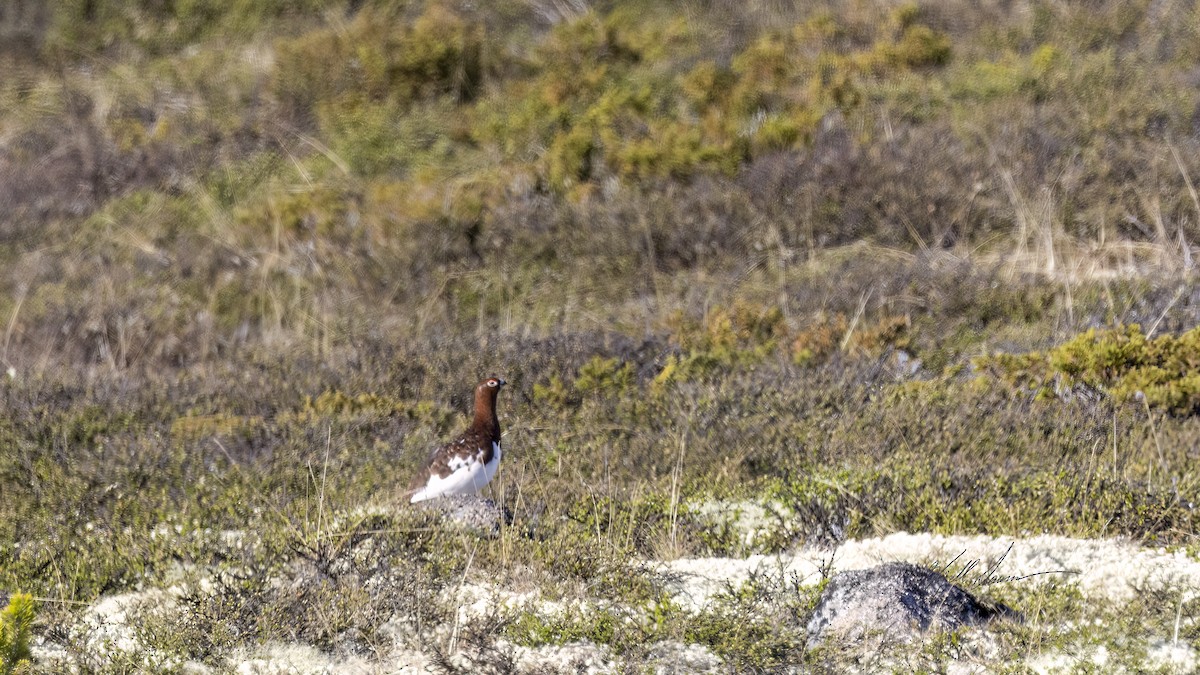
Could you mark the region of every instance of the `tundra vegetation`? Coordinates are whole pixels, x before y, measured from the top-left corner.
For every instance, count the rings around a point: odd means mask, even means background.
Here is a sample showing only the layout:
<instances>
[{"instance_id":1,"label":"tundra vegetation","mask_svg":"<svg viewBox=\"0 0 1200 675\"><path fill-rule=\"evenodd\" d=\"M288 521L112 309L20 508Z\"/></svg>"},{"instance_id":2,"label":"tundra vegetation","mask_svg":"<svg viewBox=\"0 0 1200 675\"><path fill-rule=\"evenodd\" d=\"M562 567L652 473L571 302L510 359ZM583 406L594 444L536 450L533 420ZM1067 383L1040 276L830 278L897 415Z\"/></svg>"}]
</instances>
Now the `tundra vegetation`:
<instances>
[{"instance_id":1,"label":"tundra vegetation","mask_svg":"<svg viewBox=\"0 0 1200 675\"><path fill-rule=\"evenodd\" d=\"M264 644L303 643L337 659L421 650L439 667L500 671L513 666L511 648L591 641L631 670L651 663L653 644L700 644L740 672L788 666L836 673L842 654L803 648L817 587L759 576L694 612L678 605L648 561L786 551L901 531L1008 536L1118 537L1195 556L1200 496L1200 290L1194 266L1200 219L1200 6L1186 1L735 2L367 0L9 1L0 8L0 593L0 673L54 671L47 653L92 673L205 666L221 673ZM1145 588L1128 604L1089 604L1066 582L990 584L973 590L1025 612L1026 622L998 628L989 663L1020 672L1036 654L1104 652L1102 667L1143 667L1153 644L1200 648L1200 600L1193 589ZM425 514L396 508L403 485L427 452L465 421L471 382L494 371L511 383L500 399L506 462L487 494L509 507L514 521L491 540L443 530ZM81 625L99 600L170 588L172 612L126 612L134 640L98 642ZM461 622L455 590L482 581L564 602L565 612L498 606ZM789 515L752 538L705 515L714 503L768 505ZM968 649L956 633L913 648L904 667L941 668Z\"/></svg>"}]
</instances>

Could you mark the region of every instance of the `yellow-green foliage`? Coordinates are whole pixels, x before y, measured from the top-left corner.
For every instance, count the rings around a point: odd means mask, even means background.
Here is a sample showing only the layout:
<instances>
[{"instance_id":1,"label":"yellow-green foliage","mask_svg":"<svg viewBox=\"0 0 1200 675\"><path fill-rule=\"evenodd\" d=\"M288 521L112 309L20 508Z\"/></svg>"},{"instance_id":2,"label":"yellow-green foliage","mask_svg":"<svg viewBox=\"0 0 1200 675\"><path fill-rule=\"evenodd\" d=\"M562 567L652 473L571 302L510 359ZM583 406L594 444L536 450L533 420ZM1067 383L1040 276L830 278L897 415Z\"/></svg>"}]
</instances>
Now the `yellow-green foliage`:
<instances>
[{"instance_id":1,"label":"yellow-green foliage","mask_svg":"<svg viewBox=\"0 0 1200 675\"><path fill-rule=\"evenodd\" d=\"M741 115L747 115L763 109L777 109L785 103L785 96L790 87L794 69L790 57L792 47L779 36L767 35L756 41L732 61L732 70L736 78L736 85L731 97L731 112Z\"/></svg>"},{"instance_id":2,"label":"yellow-green foliage","mask_svg":"<svg viewBox=\"0 0 1200 675\"><path fill-rule=\"evenodd\" d=\"M405 407L401 402L393 401L372 393L362 393L352 396L340 391L325 391L316 397L306 396L303 405L303 411L319 416L355 416L365 414L387 414L401 410Z\"/></svg>"},{"instance_id":3,"label":"yellow-green foliage","mask_svg":"<svg viewBox=\"0 0 1200 675\"><path fill-rule=\"evenodd\" d=\"M701 322L678 313L669 319L672 341L679 345L682 354L671 356L653 382L658 387L673 381L691 379L723 366L754 363L761 360L774 351L787 330L782 311L777 307L766 307L739 302L728 308L718 307L709 311Z\"/></svg>"},{"instance_id":4,"label":"yellow-green foliage","mask_svg":"<svg viewBox=\"0 0 1200 675\"><path fill-rule=\"evenodd\" d=\"M616 358L605 358L597 355L581 366L573 383L567 385L559 376L553 375L544 383L534 384L534 398L559 406L577 403L585 396L619 396L636 385L635 370L632 363L625 363Z\"/></svg>"},{"instance_id":5,"label":"yellow-green foliage","mask_svg":"<svg viewBox=\"0 0 1200 675\"><path fill-rule=\"evenodd\" d=\"M245 39L288 17L317 14L329 1L325 0L192 0L177 2L97 3L79 0L50 3L51 26L45 44L47 51L68 58L90 56L90 52L111 48L114 43L132 43L150 53L166 53L182 49L195 41L217 36L224 40Z\"/></svg>"},{"instance_id":6,"label":"yellow-green foliage","mask_svg":"<svg viewBox=\"0 0 1200 675\"><path fill-rule=\"evenodd\" d=\"M686 380L717 368L760 361L781 346L795 364L804 365L822 362L841 349L847 356L877 357L887 349L907 347L911 340L908 317L887 314L870 320L862 319L854 323L843 313L819 317L805 324L795 333L790 332L779 307L763 307L745 303L736 303L729 308L716 308L708 312L703 321L696 321L677 314L669 320L672 340L681 347L681 354L670 357L654 381L660 385L673 380Z\"/></svg>"},{"instance_id":7,"label":"yellow-green foliage","mask_svg":"<svg viewBox=\"0 0 1200 675\"><path fill-rule=\"evenodd\" d=\"M868 62L877 67L898 68L913 68L942 65L949 60L951 52L949 37L923 25L913 25L906 28L897 40L879 43L868 57Z\"/></svg>"},{"instance_id":8,"label":"yellow-green foliage","mask_svg":"<svg viewBox=\"0 0 1200 675\"><path fill-rule=\"evenodd\" d=\"M547 618L532 611L522 612L510 623L505 626L505 635L520 644L536 646L547 644L563 644L574 641L587 640L597 644L610 645L622 632L621 627L629 622L629 617L620 615L612 610L598 609L585 614L577 610L570 610L561 616Z\"/></svg>"},{"instance_id":9,"label":"yellow-green foliage","mask_svg":"<svg viewBox=\"0 0 1200 675\"><path fill-rule=\"evenodd\" d=\"M733 145L715 145L706 141L702 130L692 126L676 122L652 122L649 127L649 134L644 138L630 142L616 151L616 168L621 175L633 178L686 178L705 169L733 173L742 157Z\"/></svg>"},{"instance_id":10,"label":"yellow-green foliage","mask_svg":"<svg viewBox=\"0 0 1200 675\"><path fill-rule=\"evenodd\" d=\"M864 354L874 358L890 347L906 348L910 340L908 318L903 316L885 315L872 320L860 320L851 331L849 318L844 314L839 313L832 316L822 316L806 325L797 332L791 346L793 363L804 365L822 361L839 349L844 349L849 355Z\"/></svg>"},{"instance_id":11,"label":"yellow-green foliage","mask_svg":"<svg viewBox=\"0 0 1200 675\"><path fill-rule=\"evenodd\" d=\"M573 399L573 393L570 387L558 375L553 375L544 383L535 383L533 389L533 396L535 400L548 403L559 407L569 404Z\"/></svg>"},{"instance_id":12,"label":"yellow-green foliage","mask_svg":"<svg viewBox=\"0 0 1200 675\"><path fill-rule=\"evenodd\" d=\"M1062 50L1053 44L1043 44L1026 57L1010 53L995 61L976 61L961 71L961 75L950 80L950 87L954 96L967 99L986 100L1018 93L1027 93L1037 100L1044 98L1061 79L1065 60Z\"/></svg>"},{"instance_id":13,"label":"yellow-green foliage","mask_svg":"<svg viewBox=\"0 0 1200 675\"><path fill-rule=\"evenodd\" d=\"M319 126L327 137L331 151L356 174L369 176L399 173L418 164L445 159L449 152L449 131L446 121L452 118L453 105L442 99L425 104L409 105L391 101L376 103L357 93L350 93L318 104L317 111Z\"/></svg>"},{"instance_id":14,"label":"yellow-green foliage","mask_svg":"<svg viewBox=\"0 0 1200 675\"><path fill-rule=\"evenodd\" d=\"M438 4L430 4L416 21L406 22L399 11L363 8L348 25L316 30L291 39L280 40L275 44L276 62L272 84L273 92L289 111L302 117L313 110L313 105L348 94L360 95L371 101L392 100L402 104L433 96L450 95L460 100L467 100L474 96L481 82L483 27L468 23L451 10Z\"/></svg>"},{"instance_id":15,"label":"yellow-green foliage","mask_svg":"<svg viewBox=\"0 0 1200 675\"><path fill-rule=\"evenodd\" d=\"M718 361L728 363L761 357L772 350L786 329L781 310L777 307L765 307L739 302L728 308L719 307L711 310L706 314L702 323L696 323L679 316L675 319L676 329L673 333L674 338L684 350L691 352L705 352Z\"/></svg>"},{"instance_id":16,"label":"yellow-green foliage","mask_svg":"<svg viewBox=\"0 0 1200 675\"><path fill-rule=\"evenodd\" d=\"M713 61L702 61L691 70L680 76L678 81L681 92L692 106L694 111L698 113L722 100L735 80L734 75L729 69L718 67Z\"/></svg>"},{"instance_id":17,"label":"yellow-green foliage","mask_svg":"<svg viewBox=\"0 0 1200 675\"><path fill-rule=\"evenodd\" d=\"M325 417L340 418L402 416L414 420L431 424L440 429L448 427L454 417L453 413L429 401L422 401L414 403L393 399L373 393L362 393L355 395L350 395L338 390L328 390L315 397L305 396L301 407L296 416L299 420Z\"/></svg>"},{"instance_id":18,"label":"yellow-green foliage","mask_svg":"<svg viewBox=\"0 0 1200 675\"><path fill-rule=\"evenodd\" d=\"M825 358L836 350L847 329L847 320L844 314L839 313L831 317L823 316L807 324L797 333L792 345L792 360L799 365L805 365Z\"/></svg>"},{"instance_id":19,"label":"yellow-green foliage","mask_svg":"<svg viewBox=\"0 0 1200 675\"><path fill-rule=\"evenodd\" d=\"M316 189L294 192L274 191L262 199L251 202L237 210L237 222L248 231L268 231L273 235L307 240L319 236L334 236L345 233L346 228L338 228L345 223L350 203L350 195L333 185L324 185Z\"/></svg>"},{"instance_id":20,"label":"yellow-green foliage","mask_svg":"<svg viewBox=\"0 0 1200 675\"><path fill-rule=\"evenodd\" d=\"M1014 388L1033 390L1042 396L1053 396L1078 384L1107 393L1118 401L1144 400L1148 405L1178 414L1190 414L1200 411L1200 328L1176 336L1170 335L1148 338L1137 323L1107 330L1090 330L1049 351L1014 355L1000 354L977 359L974 364Z\"/></svg>"},{"instance_id":21,"label":"yellow-green foliage","mask_svg":"<svg viewBox=\"0 0 1200 675\"><path fill-rule=\"evenodd\" d=\"M256 416L242 416L222 414L196 415L177 418L172 424L171 429L172 438L179 441L188 441L215 435L234 436L248 436L263 426L263 418Z\"/></svg>"},{"instance_id":22,"label":"yellow-green foliage","mask_svg":"<svg viewBox=\"0 0 1200 675\"><path fill-rule=\"evenodd\" d=\"M659 45L645 39L645 31L622 19L622 13L604 19L591 13L558 26L538 51L537 77L508 87L505 101L484 103L472 127L477 138L497 143L511 156L521 156L531 144L546 148L540 168L550 186L577 195L577 186L613 175L634 182L688 177L705 172L731 174L743 163L757 155L800 147L808 141L821 119L834 107L853 108L862 102L859 80L946 63L950 57L950 38L916 21L919 12L909 9L869 49L851 50L831 46L840 29L836 19L824 14L789 31L766 31L748 44L723 67L709 60L645 63L653 54L668 58ZM703 38L684 24L670 23L662 31L681 55L704 52L692 49Z\"/></svg>"},{"instance_id":23,"label":"yellow-green foliage","mask_svg":"<svg viewBox=\"0 0 1200 675\"><path fill-rule=\"evenodd\" d=\"M393 246L406 247L421 255L428 255L428 245L431 237L438 237L440 241L456 242L464 254L479 227L487 222L495 208L504 206L504 175L509 179L519 172L508 167L500 167L492 172L477 172L461 178L444 178L433 172L431 176L418 172L408 179L397 181L374 181L365 196L360 226L371 232L372 236Z\"/></svg>"},{"instance_id":24,"label":"yellow-green foliage","mask_svg":"<svg viewBox=\"0 0 1200 675\"><path fill-rule=\"evenodd\" d=\"M634 366L630 363L623 363L617 358L606 358L595 356L580 368L579 373L574 385L581 394L620 394L634 383Z\"/></svg>"},{"instance_id":25,"label":"yellow-green foliage","mask_svg":"<svg viewBox=\"0 0 1200 675\"><path fill-rule=\"evenodd\" d=\"M23 593L16 593L9 600L7 607L0 611L0 673L7 675L17 672L23 672L23 666L28 665L31 658L30 643L31 632L35 614L36 604L31 595Z\"/></svg>"}]
</instances>

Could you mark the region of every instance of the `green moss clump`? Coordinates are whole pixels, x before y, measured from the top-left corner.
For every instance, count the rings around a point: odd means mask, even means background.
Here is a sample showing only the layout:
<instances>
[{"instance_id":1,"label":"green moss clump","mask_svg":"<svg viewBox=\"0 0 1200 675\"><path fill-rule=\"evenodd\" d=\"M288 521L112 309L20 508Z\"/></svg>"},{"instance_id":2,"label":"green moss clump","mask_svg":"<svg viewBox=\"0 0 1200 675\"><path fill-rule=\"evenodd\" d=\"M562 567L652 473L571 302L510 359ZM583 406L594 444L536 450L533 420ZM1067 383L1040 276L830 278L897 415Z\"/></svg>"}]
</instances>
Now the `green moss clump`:
<instances>
[{"instance_id":1,"label":"green moss clump","mask_svg":"<svg viewBox=\"0 0 1200 675\"><path fill-rule=\"evenodd\" d=\"M315 30L290 39L278 40L275 45L276 61L271 88L272 92L292 116L302 121L310 121L322 102L353 93L375 102L390 101L399 104L445 96L461 101L472 100L482 83L482 27L469 23L452 11L437 4L430 4L418 18L408 23L399 12L368 8L361 11L349 25Z\"/></svg>"},{"instance_id":2,"label":"green moss clump","mask_svg":"<svg viewBox=\"0 0 1200 675\"><path fill-rule=\"evenodd\" d=\"M1016 355L1000 354L978 358L974 362L975 366L1014 388L1033 391L1043 397L1059 396L1080 386L1103 392L1120 402L1143 400L1148 406L1183 415L1200 413L1200 327L1177 336L1167 335L1152 339L1143 334L1139 324L1131 324L1108 330L1090 330L1045 353L1037 352Z\"/></svg>"},{"instance_id":3,"label":"green moss clump","mask_svg":"<svg viewBox=\"0 0 1200 675\"><path fill-rule=\"evenodd\" d=\"M681 353L670 357L653 382L657 388L674 381L684 381L705 375L717 369L737 364L745 365L759 362L774 352L788 331L781 309L738 302L729 307L718 307L708 311L701 322L678 313L669 319L672 339L681 349Z\"/></svg>"},{"instance_id":4,"label":"green moss clump","mask_svg":"<svg viewBox=\"0 0 1200 675\"><path fill-rule=\"evenodd\" d=\"M17 593L10 598L7 607L0 611L0 674L10 675L16 672L23 672L23 666L28 665L31 659L30 640L36 605L31 594Z\"/></svg>"},{"instance_id":5,"label":"green moss clump","mask_svg":"<svg viewBox=\"0 0 1200 675\"><path fill-rule=\"evenodd\" d=\"M577 376L573 382L565 381L557 375L551 375L545 382L534 384L534 398L557 407L567 407L580 404L585 397L609 397L618 398L637 386L634 365L615 358L605 358L597 354L579 368Z\"/></svg>"},{"instance_id":6,"label":"green moss clump","mask_svg":"<svg viewBox=\"0 0 1200 675\"><path fill-rule=\"evenodd\" d=\"M585 612L573 609L560 616L550 618L544 617L532 611L524 611L505 627L505 635L519 644L534 646L549 644L563 644L574 641L587 640L593 643L603 645L612 645L624 632L623 627L627 622L627 618L617 615L613 609L596 608Z\"/></svg>"},{"instance_id":7,"label":"green moss clump","mask_svg":"<svg viewBox=\"0 0 1200 675\"><path fill-rule=\"evenodd\" d=\"M316 396L305 396L299 411L294 414L294 419L303 421L318 418L350 419L363 417L370 418L397 416L430 425L440 430L448 429L455 417L455 413L426 400L414 403L367 392L352 395L338 390L328 390ZM283 415L282 419L290 421L293 416Z\"/></svg>"},{"instance_id":8,"label":"green moss clump","mask_svg":"<svg viewBox=\"0 0 1200 675\"><path fill-rule=\"evenodd\" d=\"M947 36L923 25L914 25L906 29L898 40L893 44L880 46L879 56L883 62L890 66L896 67L913 68L943 65L949 61L951 54L950 40Z\"/></svg>"},{"instance_id":9,"label":"green moss clump","mask_svg":"<svg viewBox=\"0 0 1200 675\"><path fill-rule=\"evenodd\" d=\"M736 664L736 670L759 671L780 667L794 661L803 649L803 635L796 627L803 624L795 617L802 612L790 612L793 623L782 621L769 610L778 600L766 594L778 594L777 584L764 584L756 579L752 579L739 588L731 590L710 610L685 620L682 634L685 642L706 645L722 658ZM816 605L811 601L804 604Z\"/></svg>"},{"instance_id":10,"label":"green moss clump","mask_svg":"<svg viewBox=\"0 0 1200 675\"><path fill-rule=\"evenodd\" d=\"M1048 97L1061 82L1067 61L1062 49L1053 44L1043 44L1026 57L1009 53L996 60L976 61L960 71L961 76L950 78L949 83L951 94L957 98L981 101L986 101L1016 94L1026 94L1036 101L1041 101Z\"/></svg>"},{"instance_id":11,"label":"green moss clump","mask_svg":"<svg viewBox=\"0 0 1200 675\"><path fill-rule=\"evenodd\" d=\"M189 441L216 435L235 436L248 438L262 427L264 423L263 418L256 416L242 416L222 414L213 415L191 415L178 418L171 425L171 437L179 441Z\"/></svg>"},{"instance_id":12,"label":"green moss clump","mask_svg":"<svg viewBox=\"0 0 1200 675\"><path fill-rule=\"evenodd\" d=\"M632 363L624 363L616 358L606 358L595 356L580 368L579 375L574 384L576 390L583 394L614 394L618 395L628 389L634 382L634 368Z\"/></svg>"}]
</instances>

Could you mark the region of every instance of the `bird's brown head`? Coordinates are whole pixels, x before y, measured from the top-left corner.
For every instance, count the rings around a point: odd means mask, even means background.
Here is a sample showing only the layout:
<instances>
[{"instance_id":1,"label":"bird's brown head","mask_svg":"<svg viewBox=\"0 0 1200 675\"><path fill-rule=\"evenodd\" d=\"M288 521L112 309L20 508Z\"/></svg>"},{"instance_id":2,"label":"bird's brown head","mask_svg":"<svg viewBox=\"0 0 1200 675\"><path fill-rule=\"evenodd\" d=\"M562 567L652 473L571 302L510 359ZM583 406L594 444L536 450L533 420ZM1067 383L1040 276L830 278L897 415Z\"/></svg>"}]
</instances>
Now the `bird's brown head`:
<instances>
[{"instance_id":1,"label":"bird's brown head","mask_svg":"<svg viewBox=\"0 0 1200 675\"><path fill-rule=\"evenodd\" d=\"M475 416L474 425L479 426L489 426L498 439L499 433L499 426L496 411L496 402L499 391L508 383L503 379L493 375L482 380L475 389Z\"/></svg>"},{"instance_id":2,"label":"bird's brown head","mask_svg":"<svg viewBox=\"0 0 1200 675\"><path fill-rule=\"evenodd\" d=\"M481 398L495 400L497 395L501 388L507 384L506 380L494 375L481 380L476 388L475 395L477 400Z\"/></svg>"}]
</instances>

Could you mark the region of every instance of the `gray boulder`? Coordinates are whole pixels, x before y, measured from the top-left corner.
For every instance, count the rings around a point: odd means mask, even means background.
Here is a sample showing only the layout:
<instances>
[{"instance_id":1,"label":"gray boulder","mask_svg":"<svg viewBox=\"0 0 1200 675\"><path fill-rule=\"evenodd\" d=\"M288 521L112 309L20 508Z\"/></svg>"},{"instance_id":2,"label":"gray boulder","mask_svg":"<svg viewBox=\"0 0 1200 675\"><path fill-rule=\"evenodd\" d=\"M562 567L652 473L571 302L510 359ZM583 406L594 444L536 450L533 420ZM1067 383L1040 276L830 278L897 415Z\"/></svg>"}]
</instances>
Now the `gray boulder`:
<instances>
[{"instance_id":1,"label":"gray boulder","mask_svg":"<svg viewBox=\"0 0 1200 675\"><path fill-rule=\"evenodd\" d=\"M983 603L966 591L952 584L940 573L908 563L893 562L870 569L840 572L830 580L807 627L809 648L821 645L828 640L847 645L858 642L873 644L908 641L920 634L932 630L953 630L960 627L981 625L1001 616L1016 616L1015 612L1001 605L994 606Z\"/></svg>"}]
</instances>

